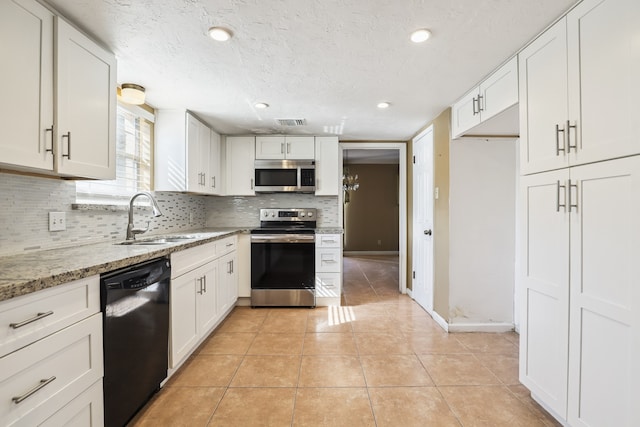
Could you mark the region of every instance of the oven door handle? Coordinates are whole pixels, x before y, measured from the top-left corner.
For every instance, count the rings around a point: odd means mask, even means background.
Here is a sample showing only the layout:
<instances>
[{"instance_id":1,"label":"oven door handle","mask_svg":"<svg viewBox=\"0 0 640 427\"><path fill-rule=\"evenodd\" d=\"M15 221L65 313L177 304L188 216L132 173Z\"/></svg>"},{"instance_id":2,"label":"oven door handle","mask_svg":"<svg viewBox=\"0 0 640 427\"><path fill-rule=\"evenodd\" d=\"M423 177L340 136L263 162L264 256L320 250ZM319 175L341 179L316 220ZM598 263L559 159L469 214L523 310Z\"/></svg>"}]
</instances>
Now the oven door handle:
<instances>
[{"instance_id":1,"label":"oven door handle","mask_svg":"<svg viewBox=\"0 0 640 427\"><path fill-rule=\"evenodd\" d=\"M251 242L254 243L310 243L315 242L315 234L257 234L255 235L251 235Z\"/></svg>"}]
</instances>

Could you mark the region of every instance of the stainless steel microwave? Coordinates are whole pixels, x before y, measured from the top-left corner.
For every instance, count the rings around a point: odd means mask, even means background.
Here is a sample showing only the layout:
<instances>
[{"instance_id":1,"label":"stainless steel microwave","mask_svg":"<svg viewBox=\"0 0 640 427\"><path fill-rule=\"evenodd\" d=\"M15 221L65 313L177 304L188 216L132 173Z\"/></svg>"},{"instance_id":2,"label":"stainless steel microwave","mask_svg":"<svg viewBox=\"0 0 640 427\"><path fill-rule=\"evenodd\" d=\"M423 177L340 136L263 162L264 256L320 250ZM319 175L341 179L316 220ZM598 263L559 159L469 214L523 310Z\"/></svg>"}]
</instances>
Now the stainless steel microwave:
<instances>
[{"instance_id":1,"label":"stainless steel microwave","mask_svg":"<svg viewBox=\"0 0 640 427\"><path fill-rule=\"evenodd\" d=\"M265 192L267 193L280 192L315 193L315 160L255 160L255 175L254 188L256 192Z\"/></svg>"}]
</instances>

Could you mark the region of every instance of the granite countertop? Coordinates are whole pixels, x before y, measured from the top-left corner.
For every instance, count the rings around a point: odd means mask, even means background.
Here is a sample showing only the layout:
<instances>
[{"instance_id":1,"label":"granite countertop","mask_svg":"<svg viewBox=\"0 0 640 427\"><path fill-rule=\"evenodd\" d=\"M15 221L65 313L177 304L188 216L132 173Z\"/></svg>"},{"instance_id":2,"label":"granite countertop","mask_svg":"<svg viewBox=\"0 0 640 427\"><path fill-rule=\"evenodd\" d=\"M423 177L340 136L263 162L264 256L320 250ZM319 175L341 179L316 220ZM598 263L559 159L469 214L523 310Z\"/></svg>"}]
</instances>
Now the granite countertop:
<instances>
[{"instance_id":1,"label":"granite countertop","mask_svg":"<svg viewBox=\"0 0 640 427\"><path fill-rule=\"evenodd\" d=\"M324 228L316 228L315 230L317 234L343 234L344 230L342 228L334 227L328 227Z\"/></svg>"},{"instance_id":2,"label":"granite countertop","mask_svg":"<svg viewBox=\"0 0 640 427\"><path fill-rule=\"evenodd\" d=\"M0 257L0 301L2 301L90 276L107 272L152 259L168 255L173 252L185 249L248 231L243 228L214 228L179 232L172 235L193 235L193 239L154 245L119 245L115 242L107 242L31 252L22 254ZM139 240L162 237L171 237L172 233L160 236L141 236Z\"/></svg>"}]
</instances>

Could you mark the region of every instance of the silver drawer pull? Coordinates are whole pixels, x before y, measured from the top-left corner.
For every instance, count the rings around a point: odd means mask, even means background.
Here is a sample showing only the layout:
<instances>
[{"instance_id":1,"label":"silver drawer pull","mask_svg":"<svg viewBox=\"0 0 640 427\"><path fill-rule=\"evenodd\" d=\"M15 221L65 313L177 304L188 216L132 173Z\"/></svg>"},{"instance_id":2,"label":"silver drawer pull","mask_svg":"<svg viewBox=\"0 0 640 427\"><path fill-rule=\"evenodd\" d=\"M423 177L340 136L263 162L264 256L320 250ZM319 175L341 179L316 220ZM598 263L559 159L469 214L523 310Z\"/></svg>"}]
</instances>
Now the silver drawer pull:
<instances>
[{"instance_id":1,"label":"silver drawer pull","mask_svg":"<svg viewBox=\"0 0 640 427\"><path fill-rule=\"evenodd\" d=\"M233 243L228 243L227 242L226 247L230 247L233 246Z\"/></svg>"},{"instance_id":2,"label":"silver drawer pull","mask_svg":"<svg viewBox=\"0 0 640 427\"><path fill-rule=\"evenodd\" d=\"M19 328L27 325L31 323L49 316L54 314L53 310L47 312L43 312L37 313L37 315L32 318L16 323L11 323L9 326L14 329L18 329Z\"/></svg>"},{"instance_id":3,"label":"silver drawer pull","mask_svg":"<svg viewBox=\"0 0 640 427\"><path fill-rule=\"evenodd\" d=\"M12 401L17 404L18 404L25 400L41 389L55 380L56 378L57 377L53 376L48 379L44 379L40 380L39 384L21 396L17 396L12 398Z\"/></svg>"}]
</instances>

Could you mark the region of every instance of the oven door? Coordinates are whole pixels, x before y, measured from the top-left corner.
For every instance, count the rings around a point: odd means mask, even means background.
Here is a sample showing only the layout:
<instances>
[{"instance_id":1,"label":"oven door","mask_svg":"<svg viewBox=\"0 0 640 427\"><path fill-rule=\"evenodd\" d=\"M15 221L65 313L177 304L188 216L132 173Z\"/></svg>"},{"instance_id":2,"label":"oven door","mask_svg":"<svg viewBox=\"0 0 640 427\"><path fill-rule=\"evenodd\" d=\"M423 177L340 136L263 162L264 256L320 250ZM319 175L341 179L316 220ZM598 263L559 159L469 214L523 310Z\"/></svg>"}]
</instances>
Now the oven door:
<instances>
[{"instance_id":1,"label":"oven door","mask_svg":"<svg viewBox=\"0 0 640 427\"><path fill-rule=\"evenodd\" d=\"M252 290L280 290L315 289L315 234L252 234L251 239L251 284Z\"/></svg>"}]
</instances>

